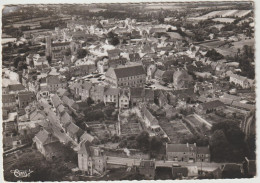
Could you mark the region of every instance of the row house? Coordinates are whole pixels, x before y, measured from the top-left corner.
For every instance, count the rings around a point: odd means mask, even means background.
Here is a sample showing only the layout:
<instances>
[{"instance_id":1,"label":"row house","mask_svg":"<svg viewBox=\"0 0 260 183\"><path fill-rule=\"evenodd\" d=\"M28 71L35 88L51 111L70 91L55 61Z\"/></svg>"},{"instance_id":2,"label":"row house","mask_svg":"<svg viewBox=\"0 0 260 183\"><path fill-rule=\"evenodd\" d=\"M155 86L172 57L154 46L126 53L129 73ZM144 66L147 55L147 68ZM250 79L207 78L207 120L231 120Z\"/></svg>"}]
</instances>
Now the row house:
<instances>
[{"instance_id":1,"label":"row house","mask_svg":"<svg viewBox=\"0 0 260 183\"><path fill-rule=\"evenodd\" d=\"M75 124L71 122L66 128L66 132L68 135L69 136L77 143L81 142L80 141L80 137L84 134L84 131Z\"/></svg>"},{"instance_id":2,"label":"row house","mask_svg":"<svg viewBox=\"0 0 260 183\"><path fill-rule=\"evenodd\" d=\"M3 111L4 109L10 111L8 110L12 111L16 109L16 105L17 105L16 101L16 97L15 94L3 94L2 97L2 105Z\"/></svg>"},{"instance_id":3,"label":"row house","mask_svg":"<svg viewBox=\"0 0 260 183\"><path fill-rule=\"evenodd\" d=\"M142 102L151 103L155 102L154 101L154 91L152 89L148 89L137 87L139 88L130 88L130 100L131 106L135 106Z\"/></svg>"},{"instance_id":4,"label":"row house","mask_svg":"<svg viewBox=\"0 0 260 183\"><path fill-rule=\"evenodd\" d=\"M88 65L87 64L83 65L73 66L69 68L69 71L73 77L81 76L85 76L91 73L96 71L96 66L94 64L90 64Z\"/></svg>"},{"instance_id":5,"label":"row house","mask_svg":"<svg viewBox=\"0 0 260 183\"><path fill-rule=\"evenodd\" d=\"M146 106L143 106L142 109L144 120L145 125L148 129L152 129L151 130L155 135L159 135L163 133L163 132L159 124L159 122L153 114L148 110Z\"/></svg>"},{"instance_id":6,"label":"row house","mask_svg":"<svg viewBox=\"0 0 260 183\"><path fill-rule=\"evenodd\" d=\"M60 88L65 88L67 87L67 83L65 79L61 78L58 76L48 76L46 79L46 83L47 87L46 85L47 88L46 88L49 92L54 93Z\"/></svg>"},{"instance_id":7,"label":"row house","mask_svg":"<svg viewBox=\"0 0 260 183\"><path fill-rule=\"evenodd\" d=\"M192 162L210 162L210 154L209 147L197 147L196 143L192 144L170 144L166 143L166 154L167 160L173 161Z\"/></svg>"},{"instance_id":8,"label":"row house","mask_svg":"<svg viewBox=\"0 0 260 183\"><path fill-rule=\"evenodd\" d=\"M26 88L20 83L16 84L9 84L8 86L4 87L2 87L2 90L3 94L13 94L17 95L19 92L23 92L26 91Z\"/></svg>"},{"instance_id":9,"label":"row house","mask_svg":"<svg viewBox=\"0 0 260 183\"><path fill-rule=\"evenodd\" d=\"M59 141L58 138L53 135L49 130L43 129L37 133L33 139L34 144L35 144L37 149L47 160L52 161L52 160L61 158L63 154L62 146Z\"/></svg>"},{"instance_id":10,"label":"row house","mask_svg":"<svg viewBox=\"0 0 260 183\"><path fill-rule=\"evenodd\" d=\"M75 99L76 98L80 98L83 101L87 100L88 97L90 97L90 91L93 85L91 82L88 82L84 80L79 80L76 82L72 83L69 87L72 94L74 94Z\"/></svg>"},{"instance_id":11,"label":"row house","mask_svg":"<svg viewBox=\"0 0 260 183\"><path fill-rule=\"evenodd\" d=\"M133 66L128 66L117 68L109 68L105 75L106 79L105 79L107 83L111 84L110 85L118 88L119 87L143 87L145 83L146 77L146 73L142 65L135 65Z\"/></svg>"},{"instance_id":12,"label":"row house","mask_svg":"<svg viewBox=\"0 0 260 183\"><path fill-rule=\"evenodd\" d=\"M25 91L27 92L20 92L18 95L18 104L20 109L24 109L25 107L29 105L29 103L30 103L36 100L36 97L34 93L30 91Z\"/></svg>"},{"instance_id":13,"label":"row house","mask_svg":"<svg viewBox=\"0 0 260 183\"><path fill-rule=\"evenodd\" d=\"M127 90L120 90L119 103L119 108L124 109L129 108L130 98L129 91Z\"/></svg>"},{"instance_id":14,"label":"row house","mask_svg":"<svg viewBox=\"0 0 260 183\"><path fill-rule=\"evenodd\" d=\"M196 112L200 114L205 114L209 113L213 111L223 110L225 108L225 104L218 100L213 100L215 101L212 101L200 104L196 109Z\"/></svg>"},{"instance_id":15,"label":"row house","mask_svg":"<svg viewBox=\"0 0 260 183\"><path fill-rule=\"evenodd\" d=\"M118 108L118 102L120 89L116 88L105 88L104 91L104 100L103 100L105 104L105 105L110 104L114 104L116 108L117 106Z\"/></svg>"}]
</instances>

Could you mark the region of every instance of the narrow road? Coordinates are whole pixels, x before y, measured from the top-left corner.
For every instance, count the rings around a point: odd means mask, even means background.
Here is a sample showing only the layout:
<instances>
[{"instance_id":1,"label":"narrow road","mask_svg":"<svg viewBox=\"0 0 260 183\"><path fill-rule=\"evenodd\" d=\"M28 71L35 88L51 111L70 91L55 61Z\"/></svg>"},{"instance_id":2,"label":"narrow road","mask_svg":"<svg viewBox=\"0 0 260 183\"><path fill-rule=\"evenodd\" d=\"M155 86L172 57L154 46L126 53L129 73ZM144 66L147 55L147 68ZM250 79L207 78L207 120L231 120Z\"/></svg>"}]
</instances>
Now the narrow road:
<instances>
[{"instance_id":1,"label":"narrow road","mask_svg":"<svg viewBox=\"0 0 260 183\"><path fill-rule=\"evenodd\" d=\"M60 124L60 120L59 118L53 110L52 112L51 106L47 103L46 103L41 100L39 100L39 104L42 106L43 106L45 112L49 123L50 123L51 126L55 136L58 138L61 143L65 143L72 142L75 147L78 145L75 141L70 138L64 131L63 127Z\"/></svg>"}]
</instances>

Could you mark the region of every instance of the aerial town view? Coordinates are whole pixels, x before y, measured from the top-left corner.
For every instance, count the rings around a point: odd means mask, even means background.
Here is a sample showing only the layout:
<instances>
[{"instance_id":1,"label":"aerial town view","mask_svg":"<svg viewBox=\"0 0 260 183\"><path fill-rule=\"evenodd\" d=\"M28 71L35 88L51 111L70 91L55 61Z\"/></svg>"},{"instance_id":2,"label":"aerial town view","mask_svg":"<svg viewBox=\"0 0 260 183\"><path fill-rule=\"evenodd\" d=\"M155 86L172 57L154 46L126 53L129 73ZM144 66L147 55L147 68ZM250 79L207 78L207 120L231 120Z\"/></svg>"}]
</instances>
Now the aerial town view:
<instances>
[{"instance_id":1,"label":"aerial town view","mask_svg":"<svg viewBox=\"0 0 260 183\"><path fill-rule=\"evenodd\" d=\"M255 34L254 1L227 2L193 2L73 4L55 4L7 5L2 10L2 121L3 173L5 181L72 181L147 180L213 179L242 178L254 178L256 174L256 110L255 77Z\"/></svg>"}]
</instances>

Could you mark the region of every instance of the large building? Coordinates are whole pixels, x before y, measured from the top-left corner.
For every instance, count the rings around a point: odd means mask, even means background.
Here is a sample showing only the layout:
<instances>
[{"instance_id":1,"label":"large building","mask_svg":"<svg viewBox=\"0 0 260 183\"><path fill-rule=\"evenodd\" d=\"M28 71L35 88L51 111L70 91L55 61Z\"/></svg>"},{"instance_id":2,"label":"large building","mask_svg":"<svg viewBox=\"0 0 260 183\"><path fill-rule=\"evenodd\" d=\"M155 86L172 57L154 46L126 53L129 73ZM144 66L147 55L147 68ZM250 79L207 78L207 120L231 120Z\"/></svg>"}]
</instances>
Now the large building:
<instances>
[{"instance_id":1,"label":"large building","mask_svg":"<svg viewBox=\"0 0 260 183\"><path fill-rule=\"evenodd\" d=\"M135 65L133 66L127 66L116 68L109 68L105 75L106 77L106 82L115 87L143 87L145 83L146 79L146 73L142 65Z\"/></svg>"},{"instance_id":2,"label":"large building","mask_svg":"<svg viewBox=\"0 0 260 183\"><path fill-rule=\"evenodd\" d=\"M79 169L89 175L94 175L92 174L97 173L102 174L106 169L106 159L104 155L103 156L103 151L98 147L92 146L90 142L86 141L84 141L80 143L80 148L78 152L78 165Z\"/></svg>"}]
</instances>

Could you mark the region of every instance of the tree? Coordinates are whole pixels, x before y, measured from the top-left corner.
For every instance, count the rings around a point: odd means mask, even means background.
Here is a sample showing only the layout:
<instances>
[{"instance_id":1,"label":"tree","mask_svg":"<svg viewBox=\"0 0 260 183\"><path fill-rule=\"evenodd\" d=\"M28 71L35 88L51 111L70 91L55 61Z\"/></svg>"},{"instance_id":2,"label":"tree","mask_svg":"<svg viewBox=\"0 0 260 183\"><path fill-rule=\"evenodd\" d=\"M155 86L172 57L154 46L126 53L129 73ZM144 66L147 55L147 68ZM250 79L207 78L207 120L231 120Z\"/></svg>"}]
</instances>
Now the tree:
<instances>
[{"instance_id":1,"label":"tree","mask_svg":"<svg viewBox=\"0 0 260 183\"><path fill-rule=\"evenodd\" d=\"M158 137L152 137L151 141L150 142L150 150L154 152L159 153L160 152L163 145L162 139Z\"/></svg>"},{"instance_id":2,"label":"tree","mask_svg":"<svg viewBox=\"0 0 260 183\"><path fill-rule=\"evenodd\" d=\"M229 145L225 135L223 131L221 130L216 130L213 134L210 140L211 154L211 159L217 161L225 161L229 152L228 145Z\"/></svg>"},{"instance_id":3,"label":"tree","mask_svg":"<svg viewBox=\"0 0 260 183\"><path fill-rule=\"evenodd\" d=\"M224 58L224 56L216 51L215 49L212 49L208 51L205 56L210 58L215 61L219 60Z\"/></svg>"},{"instance_id":4,"label":"tree","mask_svg":"<svg viewBox=\"0 0 260 183\"><path fill-rule=\"evenodd\" d=\"M47 56L46 58L49 64L51 64L52 60L52 57L51 56Z\"/></svg>"},{"instance_id":5,"label":"tree","mask_svg":"<svg viewBox=\"0 0 260 183\"><path fill-rule=\"evenodd\" d=\"M93 104L94 104L94 102L92 98L90 97L87 98L87 103L89 106Z\"/></svg>"},{"instance_id":6,"label":"tree","mask_svg":"<svg viewBox=\"0 0 260 183\"><path fill-rule=\"evenodd\" d=\"M118 36L118 35L111 31L107 34L107 37L109 41L109 43L115 46L119 44L120 42Z\"/></svg>"},{"instance_id":7,"label":"tree","mask_svg":"<svg viewBox=\"0 0 260 183\"><path fill-rule=\"evenodd\" d=\"M68 49L66 49L64 53L66 57L67 56L70 56L71 55L71 51L69 47Z\"/></svg>"},{"instance_id":8,"label":"tree","mask_svg":"<svg viewBox=\"0 0 260 183\"><path fill-rule=\"evenodd\" d=\"M147 131L143 131L136 137L137 147L143 151L144 152L148 152L149 148L149 133Z\"/></svg>"},{"instance_id":9,"label":"tree","mask_svg":"<svg viewBox=\"0 0 260 183\"><path fill-rule=\"evenodd\" d=\"M18 56L19 57L15 57L13 60L14 67L17 68L20 61L22 61L22 58Z\"/></svg>"},{"instance_id":10,"label":"tree","mask_svg":"<svg viewBox=\"0 0 260 183\"><path fill-rule=\"evenodd\" d=\"M79 59L83 58L87 55L87 51L84 49L79 49L77 52L77 56Z\"/></svg>"}]
</instances>

